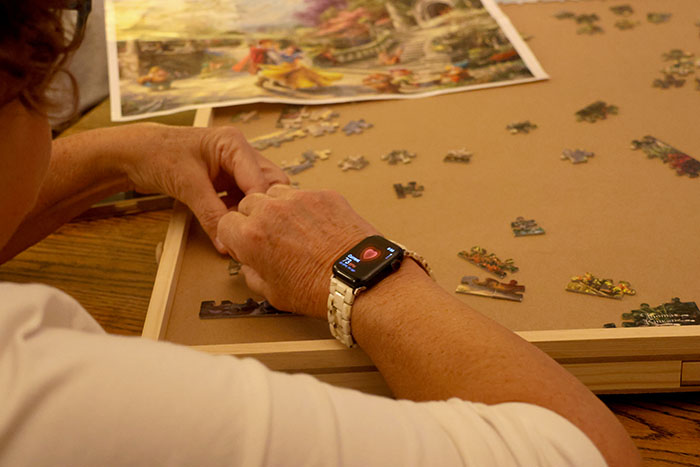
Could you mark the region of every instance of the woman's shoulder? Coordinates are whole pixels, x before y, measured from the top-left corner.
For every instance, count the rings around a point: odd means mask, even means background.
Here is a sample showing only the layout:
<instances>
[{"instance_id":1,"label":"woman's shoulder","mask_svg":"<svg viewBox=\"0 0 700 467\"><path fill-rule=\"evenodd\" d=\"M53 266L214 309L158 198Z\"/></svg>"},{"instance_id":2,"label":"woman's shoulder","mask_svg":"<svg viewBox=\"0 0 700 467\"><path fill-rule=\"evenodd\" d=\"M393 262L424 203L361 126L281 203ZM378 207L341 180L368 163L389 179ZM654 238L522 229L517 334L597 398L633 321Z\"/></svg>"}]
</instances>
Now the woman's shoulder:
<instances>
[{"instance_id":1,"label":"woman's shoulder","mask_svg":"<svg viewBox=\"0 0 700 467\"><path fill-rule=\"evenodd\" d=\"M8 282L0 282L0 296L2 300L0 304L0 327L3 331L3 335L7 336L10 329L22 332L34 332L42 327L54 327L67 328L89 332L104 332L99 325L77 301L61 290L42 284L33 283L23 284Z\"/></svg>"}]
</instances>

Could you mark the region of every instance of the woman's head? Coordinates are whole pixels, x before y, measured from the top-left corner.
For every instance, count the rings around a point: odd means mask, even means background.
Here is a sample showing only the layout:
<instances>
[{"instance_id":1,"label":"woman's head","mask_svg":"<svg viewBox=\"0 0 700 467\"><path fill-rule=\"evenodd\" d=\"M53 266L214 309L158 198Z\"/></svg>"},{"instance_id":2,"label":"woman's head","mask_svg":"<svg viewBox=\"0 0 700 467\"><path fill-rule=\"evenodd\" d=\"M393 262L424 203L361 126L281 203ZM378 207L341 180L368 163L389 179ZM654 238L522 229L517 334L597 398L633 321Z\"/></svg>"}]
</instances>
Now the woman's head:
<instances>
[{"instance_id":1,"label":"woman's head","mask_svg":"<svg viewBox=\"0 0 700 467\"><path fill-rule=\"evenodd\" d=\"M77 47L82 37L84 22L80 24L68 24L64 19L65 9L82 10L82 19L89 10L90 1L72 0L0 0L0 107L18 99L29 109L45 113L51 110L51 103L47 95L48 86L64 64L69 53Z\"/></svg>"},{"instance_id":2,"label":"woman's head","mask_svg":"<svg viewBox=\"0 0 700 467\"><path fill-rule=\"evenodd\" d=\"M81 0L0 0L0 127L2 131L0 135L0 249L7 242L16 228L35 204L48 167L51 151L51 138L47 115L52 109L52 104L47 96L47 91L51 82L64 63L68 54L77 47L82 37L81 30L66 30L63 16L65 8L75 8L85 3ZM83 8L83 18L87 14Z\"/></svg>"}]
</instances>

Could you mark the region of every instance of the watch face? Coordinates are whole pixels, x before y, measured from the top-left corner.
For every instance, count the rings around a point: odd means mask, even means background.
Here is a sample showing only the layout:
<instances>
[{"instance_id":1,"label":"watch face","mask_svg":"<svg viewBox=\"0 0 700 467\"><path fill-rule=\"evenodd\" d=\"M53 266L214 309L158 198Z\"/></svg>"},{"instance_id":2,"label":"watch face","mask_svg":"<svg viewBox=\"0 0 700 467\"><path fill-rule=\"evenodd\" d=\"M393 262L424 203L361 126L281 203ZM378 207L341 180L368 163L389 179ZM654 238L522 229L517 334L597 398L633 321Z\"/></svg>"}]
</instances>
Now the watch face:
<instances>
[{"instance_id":1,"label":"watch face","mask_svg":"<svg viewBox=\"0 0 700 467\"><path fill-rule=\"evenodd\" d=\"M399 246L380 236L371 236L363 240L334 263L333 268L334 274L353 288L362 287L370 287L390 273L397 269L403 257L403 251Z\"/></svg>"}]
</instances>

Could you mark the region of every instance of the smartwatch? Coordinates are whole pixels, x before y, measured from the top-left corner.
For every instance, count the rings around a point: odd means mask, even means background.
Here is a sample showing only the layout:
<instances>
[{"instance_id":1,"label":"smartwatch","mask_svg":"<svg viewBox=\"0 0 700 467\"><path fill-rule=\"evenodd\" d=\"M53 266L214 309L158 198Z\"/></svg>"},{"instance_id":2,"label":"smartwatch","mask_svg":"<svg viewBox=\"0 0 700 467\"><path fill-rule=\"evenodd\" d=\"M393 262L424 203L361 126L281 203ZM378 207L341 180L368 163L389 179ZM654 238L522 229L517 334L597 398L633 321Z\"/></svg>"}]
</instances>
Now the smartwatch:
<instances>
[{"instance_id":1,"label":"smartwatch","mask_svg":"<svg viewBox=\"0 0 700 467\"><path fill-rule=\"evenodd\" d=\"M406 256L416 260L421 267L432 276L432 272L424 259L413 252L407 251L400 245L381 236L375 235L366 238L352 248L333 263L328 302L328 318L330 331L333 336L348 347L354 347L356 343L352 335L350 322L352 307L356 296L361 292L373 286L398 269Z\"/></svg>"}]
</instances>

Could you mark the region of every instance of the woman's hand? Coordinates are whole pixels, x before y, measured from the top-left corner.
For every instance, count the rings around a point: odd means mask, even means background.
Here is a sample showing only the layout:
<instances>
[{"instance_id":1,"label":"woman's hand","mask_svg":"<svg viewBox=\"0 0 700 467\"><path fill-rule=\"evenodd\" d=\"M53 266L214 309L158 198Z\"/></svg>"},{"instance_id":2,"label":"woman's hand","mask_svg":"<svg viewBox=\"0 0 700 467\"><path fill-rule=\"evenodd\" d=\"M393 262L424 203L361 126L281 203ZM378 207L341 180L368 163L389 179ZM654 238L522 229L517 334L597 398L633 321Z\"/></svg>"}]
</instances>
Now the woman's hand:
<instances>
[{"instance_id":1,"label":"woman's hand","mask_svg":"<svg viewBox=\"0 0 700 467\"><path fill-rule=\"evenodd\" d=\"M283 171L263 156L249 144L238 130L232 127L223 127L208 129L174 127L151 124L140 124L117 129L123 138L122 150L118 152L122 168L136 191L148 193L158 192L172 196L188 205L220 252L225 252L224 246L216 241L218 221L228 212L227 206L217 193L226 191L235 201L250 193L263 193L274 184L286 184L290 181Z\"/></svg>"},{"instance_id":2,"label":"woman's hand","mask_svg":"<svg viewBox=\"0 0 700 467\"><path fill-rule=\"evenodd\" d=\"M230 212L221 219L218 228L219 239L230 254L243 263L242 271L250 288L266 297L272 305L278 308L318 318L325 318L332 264L339 256L367 236L378 234L377 230L358 215L340 194L330 191L302 191L283 185L274 185L265 194L257 193L248 195L239 203L237 212Z\"/></svg>"}]
</instances>

